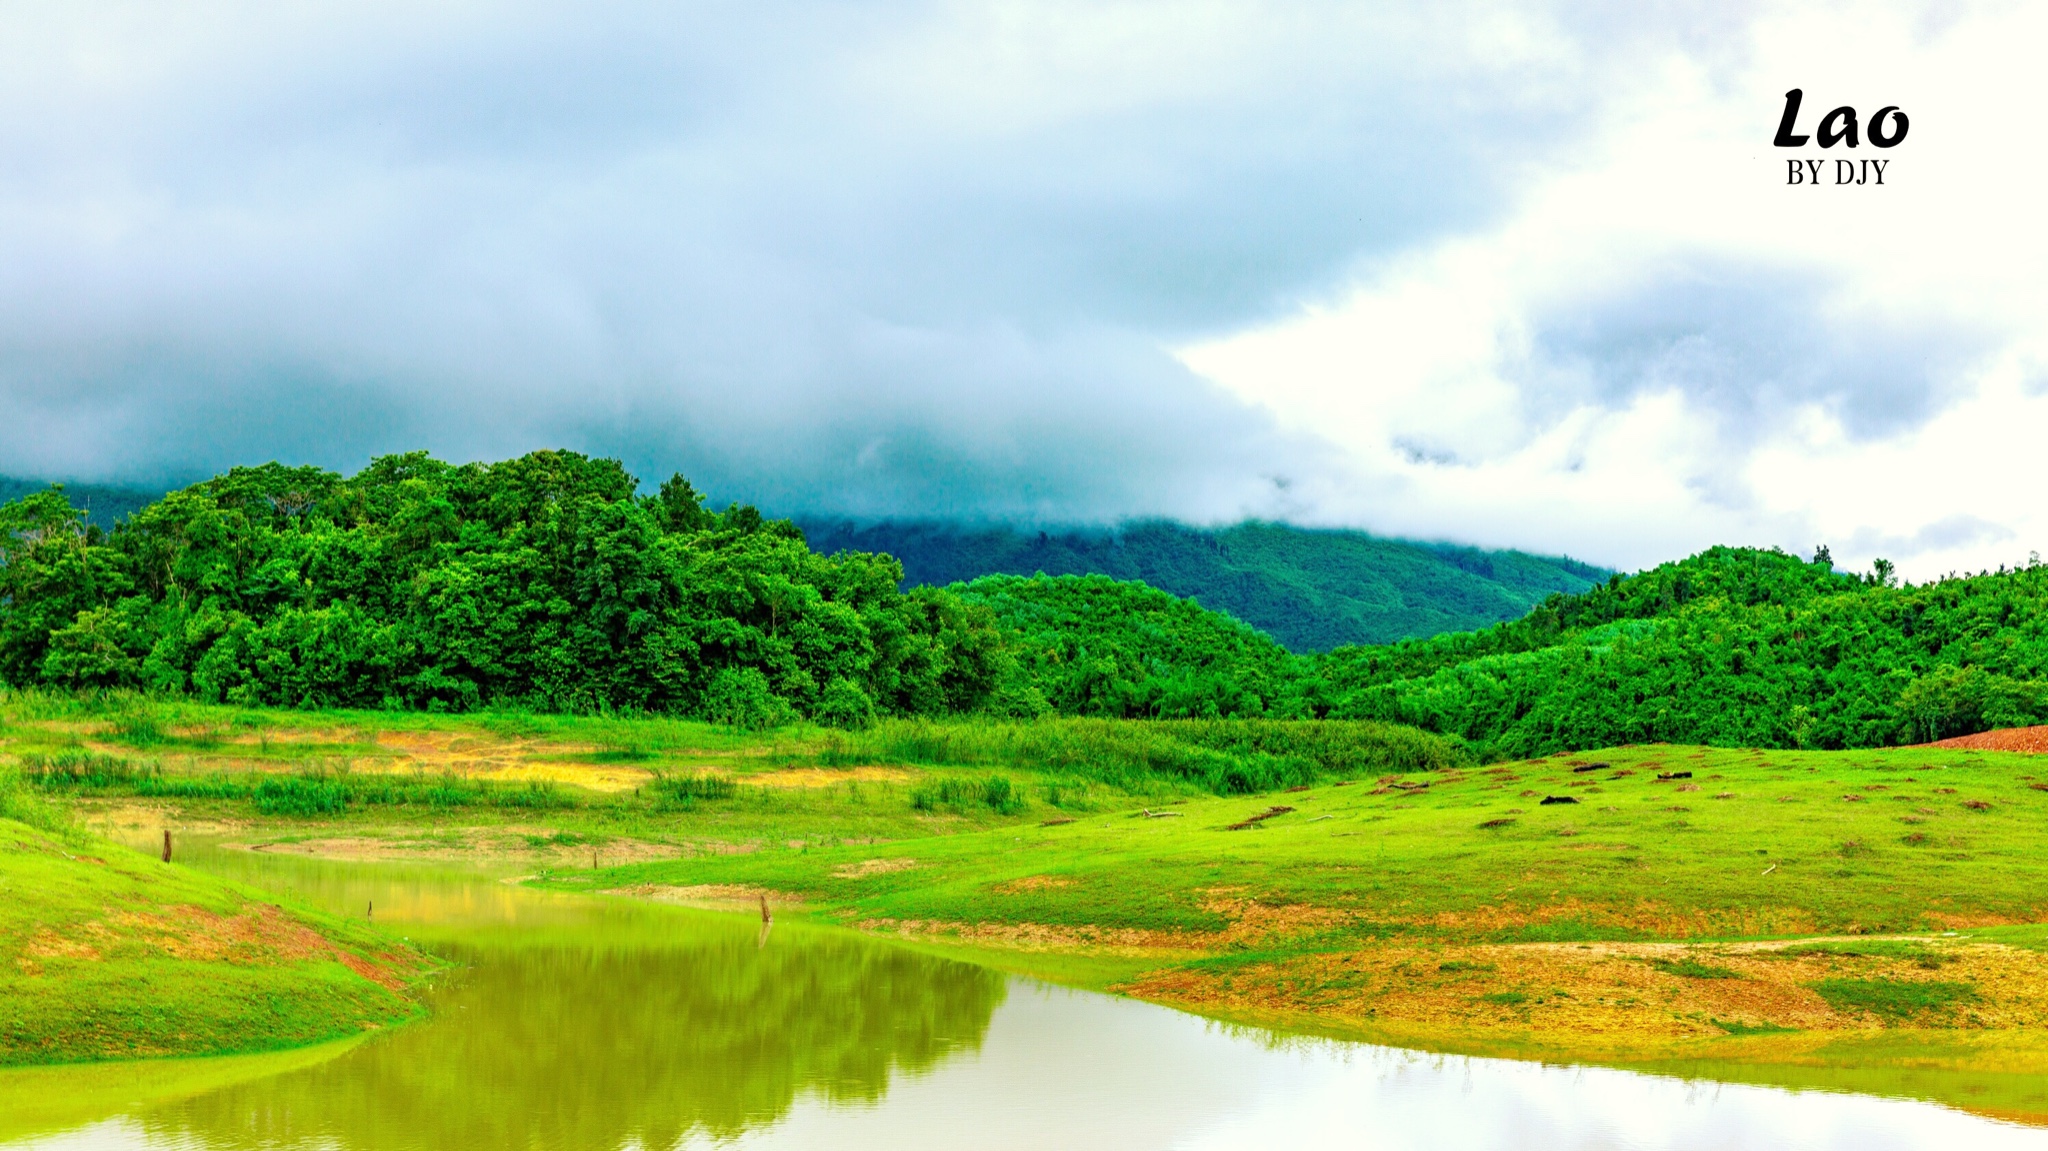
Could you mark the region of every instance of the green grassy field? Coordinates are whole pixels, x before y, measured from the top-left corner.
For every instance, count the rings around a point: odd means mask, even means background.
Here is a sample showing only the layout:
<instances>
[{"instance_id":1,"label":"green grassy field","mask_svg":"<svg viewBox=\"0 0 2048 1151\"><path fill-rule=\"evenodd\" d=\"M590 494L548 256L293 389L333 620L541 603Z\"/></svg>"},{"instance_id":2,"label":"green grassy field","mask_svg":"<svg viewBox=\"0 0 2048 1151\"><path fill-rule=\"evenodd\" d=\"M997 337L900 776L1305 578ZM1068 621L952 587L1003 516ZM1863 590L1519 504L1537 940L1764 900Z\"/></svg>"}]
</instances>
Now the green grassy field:
<instances>
[{"instance_id":1,"label":"green grassy field","mask_svg":"<svg viewBox=\"0 0 2048 1151\"><path fill-rule=\"evenodd\" d=\"M2027 1031L2048 1023L2048 862L2037 848L2048 819L2048 791L2036 787L2037 758L2011 754L1912 749L1850 753L1777 752L1653 746L1318 786L1258 796L1200 797L883 845L693 857L542 877L549 886L682 898L731 899L759 889L802 897L812 915L926 942L1006 955L1008 966L1250 1021L1468 1052L1624 1062L1793 1056L1827 1034Z\"/></svg>"},{"instance_id":2,"label":"green grassy field","mask_svg":"<svg viewBox=\"0 0 2048 1151\"><path fill-rule=\"evenodd\" d=\"M0 1065L266 1051L335 1039L403 1022L418 1010L408 992L431 964L425 956L366 927L275 902L253 890L157 860L76 830L49 803L23 793L11 767L0 767L0 1005Z\"/></svg>"},{"instance_id":3,"label":"green grassy field","mask_svg":"<svg viewBox=\"0 0 2048 1151\"><path fill-rule=\"evenodd\" d=\"M1181 797L1145 811L1099 811L1084 818L866 847L693 858L558 880L563 884L751 883L804 894L821 908L847 917L1118 926L1214 932L1226 923L1211 894L1228 889L1264 904L1342 910L1343 925L1320 937L1324 943L1404 938L1491 942L1725 938L1939 930L1961 925L2048 920L2048 858L2038 848L2048 824L2048 791L2032 787L2039 761L2020 755L1907 749L1850 753L1767 752L1658 747L1628 749L1243 797ZM860 873L859 864L886 856L899 867ZM1232 827L1281 805L1291 810L1232 831Z\"/></svg>"},{"instance_id":4,"label":"green grassy field","mask_svg":"<svg viewBox=\"0 0 2048 1151\"><path fill-rule=\"evenodd\" d=\"M729 906L768 896L800 913L1075 985L1109 988L1227 1018L1453 1050L1632 1063L1799 1058L1850 1035L2021 1035L2048 1021L2048 859L2038 849L2048 817L2048 764L2028 755L1936 749L1812 752L1644 746L1481 766L1453 744L1365 724L898 721L851 733L797 726L758 733L663 719L256 711L144 701L15 695L0 701L0 750L42 797L112 829L204 824L241 843L321 855L500 859L546 886ZM1983 1042L1972 1059L2025 1048Z\"/></svg>"},{"instance_id":5,"label":"green grassy field","mask_svg":"<svg viewBox=\"0 0 2048 1151\"><path fill-rule=\"evenodd\" d=\"M486 713L455 718L379 712L295 712L162 702L135 696L87 697L16 693L0 697L0 751L46 796L100 810L125 802L175 809L182 820L259 820L273 837L365 835L426 848L460 828L463 847L530 853L537 861L587 859L610 844L679 851L806 847L935 836L1235 790L1250 791L1386 771L1422 771L1467 761L1454 743L1388 725L1223 721L1129 722L1077 719L1024 722L892 720L853 732L799 725L756 734L683 720Z\"/></svg>"}]
</instances>

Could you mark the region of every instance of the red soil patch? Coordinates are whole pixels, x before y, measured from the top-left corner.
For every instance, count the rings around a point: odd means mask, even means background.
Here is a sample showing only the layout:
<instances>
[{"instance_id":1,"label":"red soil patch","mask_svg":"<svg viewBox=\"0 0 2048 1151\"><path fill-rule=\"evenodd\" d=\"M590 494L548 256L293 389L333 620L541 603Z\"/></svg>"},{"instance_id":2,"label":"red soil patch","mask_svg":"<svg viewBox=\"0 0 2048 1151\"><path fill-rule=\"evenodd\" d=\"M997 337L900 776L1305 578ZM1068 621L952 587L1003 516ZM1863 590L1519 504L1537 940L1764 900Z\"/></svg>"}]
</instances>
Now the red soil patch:
<instances>
[{"instance_id":1,"label":"red soil patch","mask_svg":"<svg viewBox=\"0 0 2048 1151\"><path fill-rule=\"evenodd\" d=\"M2048 725L2032 726L1997 730L1943 740L1921 746L1925 747L2012 751L2041 754L2048 753Z\"/></svg>"}]
</instances>

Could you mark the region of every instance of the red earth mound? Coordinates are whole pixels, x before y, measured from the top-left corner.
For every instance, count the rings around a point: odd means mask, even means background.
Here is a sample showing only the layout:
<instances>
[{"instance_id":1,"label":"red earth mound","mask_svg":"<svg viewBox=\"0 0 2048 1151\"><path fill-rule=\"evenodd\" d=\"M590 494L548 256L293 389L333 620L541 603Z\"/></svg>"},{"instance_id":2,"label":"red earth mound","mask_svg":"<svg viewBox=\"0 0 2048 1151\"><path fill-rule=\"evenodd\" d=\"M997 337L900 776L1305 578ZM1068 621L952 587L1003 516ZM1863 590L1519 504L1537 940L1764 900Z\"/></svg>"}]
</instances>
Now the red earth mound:
<instances>
[{"instance_id":1,"label":"red earth mound","mask_svg":"<svg viewBox=\"0 0 2048 1151\"><path fill-rule=\"evenodd\" d=\"M2039 753L2048 753L2048 725L2031 726L1997 730L1943 740L1922 746L1945 748L1961 748Z\"/></svg>"}]
</instances>

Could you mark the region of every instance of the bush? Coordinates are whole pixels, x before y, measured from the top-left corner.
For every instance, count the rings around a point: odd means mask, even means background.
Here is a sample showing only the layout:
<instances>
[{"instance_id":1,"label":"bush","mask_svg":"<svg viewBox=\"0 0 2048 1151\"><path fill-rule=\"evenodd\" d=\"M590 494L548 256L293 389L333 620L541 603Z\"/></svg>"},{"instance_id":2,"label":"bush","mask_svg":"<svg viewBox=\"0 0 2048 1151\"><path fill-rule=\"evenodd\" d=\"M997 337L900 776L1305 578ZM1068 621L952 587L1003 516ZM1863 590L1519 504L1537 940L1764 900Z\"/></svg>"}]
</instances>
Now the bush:
<instances>
[{"instance_id":1,"label":"bush","mask_svg":"<svg viewBox=\"0 0 2048 1151\"><path fill-rule=\"evenodd\" d=\"M703 711L707 720L742 730L755 731L778 726L792 718L788 705L773 692L765 675L757 667L723 669L714 676L704 696Z\"/></svg>"},{"instance_id":2,"label":"bush","mask_svg":"<svg viewBox=\"0 0 2048 1151\"><path fill-rule=\"evenodd\" d=\"M978 806L983 806L1000 813L1008 814L1021 809L1025 801L1008 776L992 775L987 777L951 776L928 780L911 789L910 804L914 810L933 812L944 810L963 812Z\"/></svg>"},{"instance_id":3,"label":"bush","mask_svg":"<svg viewBox=\"0 0 2048 1151\"><path fill-rule=\"evenodd\" d=\"M253 790L252 801L258 811L268 815L307 817L341 814L348 807L350 796L346 782L335 777L265 777Z\"/></svg>"},{"instance_id":4,"label":"bush","mask_svg":"<svg viewBox=\"0 0 2048 1151\"><path fill-rule=\"evenodd\" d=\"M867 728L874 720L874 702L867 692L851 679L839 677L833 679L822 694L815 717L821 723L837 728L854 730Z\"/></svg>"},{"instance_id":5,"label":"bush","mask_svg":"<svg viewBox=\"0 0 2048 1151\"><path fill-rule=\"evenodd\" d=\"M663 773L657 771L651 788L658 805L690 807L700 800L713 801L733 799L738 793L738 784L729 776L718 773Z\"/></svg>"}]
</instances>

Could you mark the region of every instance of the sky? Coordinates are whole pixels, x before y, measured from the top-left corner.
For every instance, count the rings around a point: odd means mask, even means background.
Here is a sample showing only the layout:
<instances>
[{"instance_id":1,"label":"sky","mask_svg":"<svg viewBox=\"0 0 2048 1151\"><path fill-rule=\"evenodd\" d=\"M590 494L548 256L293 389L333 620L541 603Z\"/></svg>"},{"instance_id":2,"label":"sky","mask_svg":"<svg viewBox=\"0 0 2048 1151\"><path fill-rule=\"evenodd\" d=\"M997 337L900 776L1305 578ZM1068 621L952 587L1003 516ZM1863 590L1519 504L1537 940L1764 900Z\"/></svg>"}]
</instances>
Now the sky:
<instances>
[{"instance_id":1,"label":"sky","mask_svg":"<svg viewBox=\"0 0 2048 1151\"><path fill-rule=\"evenodd\" d=\"M549 446L618 456L650 483L679 470L712 495L787 513L1093 523L1153 515L1213 524L1254 517L1554 553L1635 569L1720 543L1830 550L1843 568L1890 557L1910 579L2021 562L2048 545L2037 445L2048 424L2048 226L2041 221L2048 9L2038 4L878 3L63 3L10 3L0 24L0 474L108 482L174 483L269 458L353 471L378 454L424 448L450 460L498 459ZM1773 147L1785 91L1803 90L1802 132L1835 106L1903 109L1911 127L1896 147ZM1836 160L1886 162L1885 184L1834 185ZM1823 161L1825 184L1787 185L1787 156Z\"/></svg>"}]
</instances>

